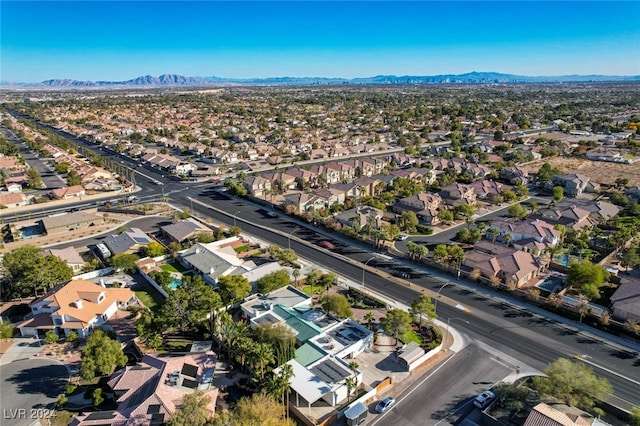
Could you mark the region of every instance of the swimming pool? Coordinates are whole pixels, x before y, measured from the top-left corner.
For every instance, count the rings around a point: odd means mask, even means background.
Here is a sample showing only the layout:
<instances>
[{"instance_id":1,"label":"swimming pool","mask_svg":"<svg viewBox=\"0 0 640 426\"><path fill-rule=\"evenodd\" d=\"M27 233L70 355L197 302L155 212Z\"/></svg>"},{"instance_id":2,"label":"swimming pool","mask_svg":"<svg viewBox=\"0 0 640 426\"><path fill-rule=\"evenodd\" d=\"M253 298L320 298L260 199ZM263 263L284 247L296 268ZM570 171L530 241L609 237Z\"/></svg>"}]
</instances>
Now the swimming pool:
<instances>
[{"instance_id":1,"label":"swimming pool","mask_svg":"<svg viewBox=\"0 0 640 426\"><path fill-rule=\"evenodd\" d=\"M535 285L539 288L547 291L551 293L554 293L562 289L564 281L561 277L557 276L548 276L541 282Z\"/></svg>"},{"instance_id":2,"label":"swimming pool","mask_svg":"<svg viewBox=\"0 0 640 426\"><path fill-rule=\"evenodd\" d=\"M37 224L35 225L25 226L19 229L19 234L22 239L43 235L43 230L41 226Z\"/></svg>"},{"instance_id":3,"label":"swimming pool","mask_svg":"<svg viewBox=\"0 0 640 426\"><path fill-rule=\"evenodd\" d=\"M181 278L175 275L174 274L171 283L169 283L168 287L172 290L174 290L182 286L182 282Z\"/></svg>"}]
</instances>

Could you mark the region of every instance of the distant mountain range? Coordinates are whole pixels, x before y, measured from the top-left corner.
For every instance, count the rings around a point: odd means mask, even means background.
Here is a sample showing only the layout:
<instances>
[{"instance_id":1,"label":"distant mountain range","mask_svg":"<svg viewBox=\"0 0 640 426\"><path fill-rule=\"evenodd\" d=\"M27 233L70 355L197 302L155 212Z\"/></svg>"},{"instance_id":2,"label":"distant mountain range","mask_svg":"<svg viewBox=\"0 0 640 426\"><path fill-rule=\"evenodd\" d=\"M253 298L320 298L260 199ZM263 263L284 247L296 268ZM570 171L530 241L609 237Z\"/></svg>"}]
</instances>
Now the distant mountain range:
<instances>
[{"instance_id":1,"label":"distant mountain range","mask_svg":"<svg viewBox=\"0 0 640 426\"><path fill-rule=\"evenodd\" d=\"M67 79L57 79L47 80L40 83L16 83L0 82L3 86L27 86L60 88L139 87L177 87L188 86L193 87L235 85L360 85L425 84L499 84L544 83L592 82L629 82L640 81L640 76L576 75L552 76L525 76L492 72L473 72L462 74L449 74L429 76L407 76L381 75L372 77L348 79L344 78L309 77L284 77L240 79L234 78L210 77L190 77L173 74L164 74L158 77L146 75L125 81L82 81Z\"/></svg>"}]
</instances>

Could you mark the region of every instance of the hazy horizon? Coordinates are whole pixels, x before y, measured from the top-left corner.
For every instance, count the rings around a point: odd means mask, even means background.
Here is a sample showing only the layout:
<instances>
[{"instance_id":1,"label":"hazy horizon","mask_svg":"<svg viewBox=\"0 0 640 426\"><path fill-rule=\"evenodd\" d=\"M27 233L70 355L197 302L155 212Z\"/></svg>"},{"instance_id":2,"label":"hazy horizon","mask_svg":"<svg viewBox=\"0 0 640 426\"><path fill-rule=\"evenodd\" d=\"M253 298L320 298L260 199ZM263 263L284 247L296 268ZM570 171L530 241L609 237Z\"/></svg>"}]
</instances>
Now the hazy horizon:
<instances>
[{"instance_id":1,"label":"hazy horizon","mask_svg":"<svg viewBox=\"0 0 640 426\"><path fill-rule=\"evenodd\" d=\"M176 74L191 77L262 78L287 76L298 77L354 78L381 75L417 75L462 74L474 71L536 76L585 75L594 74L628 76L640 74L640 64L633 46L640 46L640 20L620 18L640 16L640 2L528 2L522 1L376 2L225 2L117 1L111 2L3 1L1 17L1 81L35 83L51 79L66 79L96 81L124 81L144 75Z\"/></svg>"}]
</instances>

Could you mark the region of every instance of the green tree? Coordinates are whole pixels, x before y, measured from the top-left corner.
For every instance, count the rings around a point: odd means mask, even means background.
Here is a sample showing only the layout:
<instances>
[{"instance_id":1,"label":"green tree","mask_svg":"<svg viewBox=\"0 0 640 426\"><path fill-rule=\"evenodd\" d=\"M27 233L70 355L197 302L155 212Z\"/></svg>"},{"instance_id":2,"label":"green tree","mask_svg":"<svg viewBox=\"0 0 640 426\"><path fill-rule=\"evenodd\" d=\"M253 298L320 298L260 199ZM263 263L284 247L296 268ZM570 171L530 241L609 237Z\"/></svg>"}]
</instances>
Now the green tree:
<instances>
[{"instance_id":1,"label":"green tree","mask_svg":"<svg viewBox=\"0 0 640 426\"><path fill-rule=\"evenodd\" d=\"M432 300L429 296L425 295L421 295L413 301L412 301L409 312L413 315L418 322L421 328L424 327L424 323L425 319L430 322L437 317L434 304Z\"/></svg>"},{"instance_id":2,"label":"green tree","mask_svg":"<svg viewBox=\"0 0 640 426\"><path fill-rule=\"evenodd\" d=\"M640 426L640 407L633 407L631 411L630 418L630 425L633 426Z\"/></svg>"},{"instance_id":3,"label":"green tree","mask_svg":"<svg viewBox=\"0 0 640 426\"><path fill-rule=\"evenodd\" d=\"M511 203L517 199L517 196L515 192L509 189L505 189L501 191L501 196L503 197L503 201L507 203Z\"/></svg>"},{"instance_id":4,"label":"green tree","mask_svg":"<svg viewBox=\"0 0 640 426\"><path fill-rule=\"evenodd\" d=\"M81 185L82 183L82 178L76 171L72 169L67 172L67 184L68 186L72 186Z\"/></svg>"},{"instance_id":5,"label":"green tree","mask_svg":"<svg viewBox=\"0 0 640 426\"><path fill-rule=\"evenodd\" d=\"M272 348L276 365L281 365L295 357L295 344L296 340L294 332L287 326L283 324L260 324L254 328L255 341L259 343L266 343Z\"/></svg>"},{"instance_id":6,"label":"green tree","mask_svg":"<svg viewBox=\"0 0 640 426\"><path fill-rule=\"evenodd\" d=\"M324 310L335 315L339 318L348 318L352 317L353 313L349 302L345 296L341 294L332 294L330 295L326 295L321 298L321 305Z\"/></svg>"},{"instance_id":7,"label":"green tree","mask_svg":"<svg viewBox=\"0 0 640 426\"><path fill-rule=\"evenodd\" d=\"M32 189L41 189L43 184L42 183L41 176L37 170L32 167L27 170L27 185Z\"/></svg>"},{"instance_id":8,"label":"green tree","mask_svg":"<svg viewBox=\"0 0 640 426\"><path fill-rule=\"evenodd\" d=\"M68 343L69 342L75 342L78 338L79 337L77 332L75 330L71 330L67 335L66 339Z\"/></svg>"},{"instance_id":9,"label":"green tree","mask_svg":"<svg viewBox=\"0 0 640 426\"><path fill-rule=\"evenodd\" d=\"M14 333L14 325L7 321L0 321L0 339L8 339L12 337Z\"/></svg>"},{"instance_id":10,"label":"green tree","mask_svg":"<svg viewBox=\"0 0 640 426\"><path fill-rule=\"evenodd\" d=\"M254 394L250 397L242 398L236 405L235 413L230 422L224 423L224 426L261 425L268 426L295 426L296 423L291 419L287 419L283 418L282 409L280 405L272 396L263 391ZM223 426L223 424L214 424L214 426Z\"/></svg>"},{"instance_id":11,"label":"green tree","mask_svg":"<svg viewBox=\"0 0 640 426\"><path fill-rule=\"evenodd\" d=\"M448 258L449 254L446 244L439 244L435 247L433 255L434 257L437 261L444 261Z\"/></svg>"},{"instance_id":12,"label":"green tree","mask_svg":"<svg viewBox=\"0 0 640 426\"><path fill-rule=\"evenodd\" d=\"M537 180L540 184L544 184L549 182L552 180L553 176L558 174L562 174L562 171L560 169L554 168L546 161L537 172Z\"/></svg>"},{"instance_id":13,"label":"green tree","mask_svg":"<svg viewBox=\"0 0 640 426\"><path fill-rule=\"evenodd\" d=\"M275 363L275 359L273 349L269 344L263 343L255 343L250 349L250 351L247 356L249 364L254 372L260 379L264 379L265 373L267 371L268 367Z\"/></svg>"},{"instance_id":14,"label":"green tree","mask_svg":"<svg viewBox=\"0 0 640 426\"><path fill-rule=\"evenodd\" d=\"M126 272L132 272L136 270L136 264L139 259L137 255L133 254L125 253L121 253L113 256L109 259L109 264L117 270L120 270Z\"/></svg>"},{"instance_id":15,"label":"green tree","mask_svg":"<svg viewBox=\"0 0 640 426\"><path fill-rule=\"evenodd\" d=\"M100 388L96 388L93 392L92 396L93 398L93 405L97 407L104 402L104 397L102 394L102 389Z\"/></svg>"},{"instance_id":16,"label":"green tree","mask_svg":"<svg viewBox=\"0 0 640 426\"><path fill-rule=\"evenodd\" d=\"M182 404L180 406L171 416L168 423L169 426L206 426L211 416L211 413L208 406L211 401L209 396L206 395L199 389L194 392L185 394L182 400Z\"/></svg>"},{"instance_id":17,"label":"green tree","mask_svg":"<svg viewBox=\"0 0 640 426\"><path fill-rule=\"evenodd\" d=\"M519 220L523 219L527 216L528 212L527 209L526 209L519 204L512 204L508 209L508 216L514 219L518 219Z\"/></svg>"},{"instance_id":18,"label":"green tree","mask_svg":"<svg viewBox=\"0 0 640 426\"><path fill-rule=\"evenodd\" d=\"M406 211L401 213L399 222L400 226L400 229L408 233L412 233L416 231L419 220L415 212L411 211Z\"/></svg>"},{"instance_id":19,"label":"green tree","mask_svg":"<svg viewBox=\"0 0 640 426\"><path fill-rule=\"evenodd\" d=\"M104 376L112 373L116 367L123 367L127 363L127 358L123 353L121 346L117 341L113 340L101 329L96 329L88 338L84 348L81 350L81 363L80 374L84 380L92 380L97 376Z\"/></svg>"},{"instance_id":20,"label":"green tree","mask_svg":"<svg viewBox=\"0 0 640 426\"><path fill-rule=\"evenodd\" d=\"M637 247L633 246L628 249L624 251L620 257L621 265L628 269L630 268L634 268L640 264L640 254Z\"/></svg>"},{"instance_id":21,"label":"green tree","mask_svg":"<svg viewBox=\"0 0 640 426\"><path fill-rule=\"evenodd\" d=\"M564 198L564 188L561 186L555 186L552 191L553 195L554 201L558 202Z\"/></svg>"},{"instance_id":22,"label":"green tree","mask_svg":"<svg viewBox=\"0 0 640 426\"><path fill-rule=\"evenodd\" d=\"M203 232L199 232L197 235L197 239L199 243L203 243L204 244L209 243L214 241L214 237L212 232L208 232L204 231Z\"/></svg>"},{"instance_id":23,"label":"green tree","mask_svg":"<svg viewBox=\"0 0 640 426\"><path fill-rule=\"evenodd\" d=\"M612 387L606 379L596 377L591 368L582 362L578 362L563 358L559 358L548 366L544 371L547 377L537 376L533 378L533 384L536 390L544 395L548 395L564 401L569 405L579 407L585 409L592 409L597 401L603 400L612 392Z\"/></svg>"},{"instance_id":24,"label":"green tree","mask_svg":"<svg viewBox=\"0 0 640 426\"><path fill-rule=\"evenodd\" d=\"M244 299L246 297L251 293L252 288L247 278L241 275L227 275L218 277L218 292L224 305L229 305Z\"/></svg>"},{"instance_id":25,"label":"green tree","mask_svg":"<svg viewBox=\"0 0 640 426\"><path fill-rule=\"evenodd\" d=\"M154 270L149 273L149 275L158 285L164 289L168 289L170 284L173 282L173 277L171 273L167 271L161 270Z\"/></svg>"},{"instance_id":26,"label":"green tree","mask_svg":"<svg viewBox=\"0 0 640 426\"><path fill-rule=\"evenodd\" d=\"M288 271L285 269L282 269L266 275L260 278L257 282L257 291L262 294L266 294L272 291L277 289L291 284L291 280Z\"/></svg>"},{"instance_id":27,"label":"green tree","mask_svg":"<svg viewBox=\"0 0 640 426\"><path fill-rule=\"evenodd\" d=\"M52 255L45 256L39 248L29 245L25 245L5 254L2 260L2 268L6 277L8 277L7 284L2 290L10 294L4 294L4 297L11 296L17 296L35 294L39 288L48 289L56 285L70 280L73 275L72 269L63 261L57 257Z\"/></svg>"},{"instance_id":28,"label":"green tree","mask_svg":"<svg viewBox=\"0 0 640 426\"><path fill-rule=\"evenodd\" d=\"M160 243L156 241L152 241L145 247L144 248L144 254L149 257L156 257L164 255L166 252L165 248Z\"/></svg>"},{"instance_id":29,"label":"green tree","mask_svg":"<svg viewBox=\"0 0 640 426\"><path fill-rule=\"evenodd\" d=\"M442 222L445 224L450 224L453 219L454 216L452 211L441 209L437 214L437 218Z\"/></svg>"},{"instance_id":30,"label":"green tree","mask_svg":"<svg viewBox=\"0 0 640 426\"><path fill-rule=\"evenodd\" d=\"M394 337L397 344L398 336L410 330L411 328L411 315L407 312L403 310L394 308L388 311L385 317L381 318L380 321L384 331L389 335Z\"/></svg>"},{"instance_id":31,"label":"green tree","mask_svg":"<svg viewBox=\"0 0 640 426\"><path fill-rule=\"evenodd\" d=\"M45 338L44 340L46 344L51 344L55 343L59 340L59 336L58 335L55 331L51 330L48 330L45 334Z\"/></svg>"},{"instance_id":32,"label":"green tree","mask_svg":"<svg viewBox=\"0 0 640 426\"><path fill-rule=\"evenodd\" d=\"M161 314L162 320L170 327L177 327L182 331L196 328L200 325L205 324L212 312L223 306L220 295L209 285L204 282L200 276L194 276L184 275L182 281L182 285L170 293L161 309Z\"/></svg>"},{"instance_id":33,"label":"green tree","mask_svg":"<svg viewBox=\"0 0 640 426\"><path fill-rule=\"evenodd\" d=\"M584 260L580 262L572 262L568 268L567 277L568 283L586 297L591 300L599 298L600 294L600 288L606 283L609 278L609 272L601 265L591 263L589 260Z\"/></svg>"}]
</instances>

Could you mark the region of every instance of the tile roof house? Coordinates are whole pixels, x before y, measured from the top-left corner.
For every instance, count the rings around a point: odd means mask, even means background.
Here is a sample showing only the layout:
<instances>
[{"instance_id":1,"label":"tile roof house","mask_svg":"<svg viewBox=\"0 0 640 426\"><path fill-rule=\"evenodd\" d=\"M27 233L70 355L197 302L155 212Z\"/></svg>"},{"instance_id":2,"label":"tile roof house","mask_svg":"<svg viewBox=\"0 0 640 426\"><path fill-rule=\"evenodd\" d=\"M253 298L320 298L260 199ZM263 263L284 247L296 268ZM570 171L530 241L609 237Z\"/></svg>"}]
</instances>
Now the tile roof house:
<instances>
[{"instance_id":1,"label":"tile roof house","mask_svg":"<svg viewBox=\"0 0 640 426\"><path fill-rule=\"evenodd\" d=\"M538 403L530 412L523 426L608 426L608 424L594 418L587 413L575 408L560 404L556 404L552 406L545 403Z\"/></svg>"},{"instance_id":2,"label":"tile roof house","mask_svg":"<svg viewBox=\"0 0 640 426\"><path fill-rule=\"evenodd\" d=\"M484 179L480 179L468 185L473 189L476 194L478 199L485 201L491 201L499 199L501 194L503 190L512 188L499 182L491 180Z\"/></svg>"},{"instance_id":3,"label":"tile roof house","mask_svg":"<svg viewBox=\"0 0 640 426\"><path fill-rule=\"evenodd\" d=\"M439 193L440 196L445 203L455 207L462 204L466 204L471 205L475 204L477 196L473 188L468 185L457 183L456 183L443 187Z\"/></svg>"},{"instance_id":4,"label":"tile roof house","mask_svg":"<svg viewBox=\"0 0 640 426\"><path fill-rule=\"evenodd\" d=\"M184 396L200 390L210 399L207 408L212 417L214 413L219 390L212 383L216 360L214 353L191 353L186 355L166 357L145 355L138 364L116 371L111 377L108 383L115 395L117 406L115 410L101 411L89 411L76 416L71 425L76 426L105 425L114 426L146 426L166 424L174 412L181 406Z\"/></svg>"},{"instance_id":5,"label":"tile roof house","mask_svg":"<svg viewBox=\"0 0 640 426\"><path fill-rule=\"evenodd\" d=\"M57 216L45 217L40 220L40 222L48 235L60 232L64 232L95 225L102 224L104 221L104 217L91 214L80 211Z\"/></svg>"},{"instance_id":6,"label":"tile roof house","mask_svg":"<svg viewBox=\"0 0 640 426\"><path fill-rule=\"evenodd\" d=\"M510 234L514 243L526 239L533 239L538 242L543 243L549 246L555 246L560 242L561 232L555 229L553 225L539 219L534 220L514 221L504 221L498 220L492 222L489 228L494 229L503 240L506 234Z\"/></svg>"},{"instance_id":7,"label":"tile roof house","mask_svg":"<svg viewBox=\"0 0 640 426\"><path fill-rule=\"evenodd\" d=\"M358 207L344 211L335 215L334 218L336 221L344 226L351 226L360 229L366 225L370 225L377 229L383 222L383 218L385 215L385 211L369 206L358 206Z\"/></svg>"},{"instance_id":8,"label":"tile roof house","mask_svg":"<svg viewBox=\"0 0 640 426\"><path fill-rule=\"evenodd\" d=\"M208 228L200 224L194 220L182 220L172 224L160 227L160 231L173 242L182 243L183 241L196 239L200 232L206 232L211 233L212 231Z\"/></svg>"},{"instance_id":9,"label":"tile roof house","mask_svg":"<svg viewBox=\"0 0 640 426\"><path fill-rule=\"evenodd\" d=\"M25 194L20 192L7 192L5 193L0 193L0 205L8 207L16 207L26 205L29 203Z\"/></svg>"},{"instance_id":10,"label":"tile roof house","mask_svg":"<svg viewBox=\"0 0 640 426\"><path fill-rule=\"evenodd\" d=\"M106 323L117 310L125 307L136 300L135 295L131 290L124 288L106 288L85 280L74 280L55 288L43 296L30 303L33 316L18 325L22 336L33 336L46 330L62 331L66 335L73 330L81 337L87 337L93 328Z\"/></svg>"},{"instance_id":11,"label":"tile roof house","mask_svg":"<svg viewBox=\"0 0 640 426\"><path fill-rule=\"evenodd\" d=\"M613 315L617 320L625 321L629 319L633 319L640 322L640 278L622 276L620 285L610 298L611 305L613 310Z\"/></svg>"},{"instance_id":12,"label":"tile roof house","mask_svg":"<svg viewBox=\"0 0 640 426\"><path fill-rule=\"evenodd\" d=\"M272 181L261 176L250 176L243 180L242 184L250 195L260 198L264 197L268 193L272 190Z\"/></svg>"},{"instance_id":13,"label":"tile roof house","mask_svg":"<svg viewBox=\"0 0 640 426\"><path fill-rule=\"evenodd\" d=\"M439 194L423 193L425 192L403 198L396 202L392 207L394 213L400 214L406 211L411 211L415 212L420 221L426 224L433 225L439 222L437 215L439 211L443 208L443 201Z\"/></svg>"},{"instance_id":14,"label":"tile roof house","mask_svg":"<svg viewBox=\"0 0 640 426\"><path fill-rule=\"evenodd\" d=\"M231 237L226 239L205 244L198 243L188 249L178 253L178 258L181 264L187 268L193 269L202 276L203 280L213 286L217 286L218 278L223 275L238 275L254 269L257 265L252 261L239 258L233 247L234 242L242 244L242 240L238 237Z\"/></svg>"},{"instance_id":15,"label":"tile roof house","mask_svg":"<svg viewBox=\"0 0 640 426\"><path fill-rule=\"evenodd\" d=\"M556 186L560 186L564 188L564 196L577 197L590 188L590 182L589 178L583 175L573 173L575 174L565 174L553 176L552 181L546 186L550 189Z\"/></svg>"},{"instance_id":16,"label":"tile roof house","mask_svg":"<svg viewBox=\"0 0 640 426\"><path fill-rule=\"evenodd\" d=\"M43 255L52 255L62 260L76 273L80 271L84 268L84 261L80 255L74 247L69 247L62 249L49 249L43 250Z\"/></svg>"},{"instance_id":17,"label":"tile roof house","mask_svg":"<svg viewBox=\"0 0 640 426\"><path fill-rule=\"evenodd\" d=\"M527 185L529 181L530 177L528 171L518 166L509 166L511 167L506 167L499 171L499 177L505 180L512 184L516 184Z\"/></svg>"},{"instance_id":18,"label":"tile roof house","mask_svg":"<svg viewBox=\"0 0 640 426\"><path fill-rule=\"evenodd\" d=\"M147 245L154 240L145 233L145 232L138 228L131 228L118 235L111 235L107 237L102 241L113 255L124 253L130 253L136 251L140 248Z\"/></svg>"},{"instance_id":19,"label":"tile roof house","mask_svg":"<svg viewBox=\"0 0 640 426\"><path fill-rule=\"evenodd\" d=\"M75 185L75 186L59 188L52 190L48 193L49 197L53 199L68 199L76 197L81 197L85 195L85 191L82 185Z\"/></svg>"},{"instance_id":20,"label":"tile roof house","mask_svg":"<svg viewBox=\"0 0 640 426\"><path fill-rule=\"evenodd\" d=\"M480 241L475 244L474 249L467 252L463 263L466 267L473 269L478 269L483 276L487 278L498 277L505 285L519 287L521 286L545 270L546 264L543 260L534 256L530 253L510 247L501 246L487 241Z\"/></svg>"}]
</instances>

